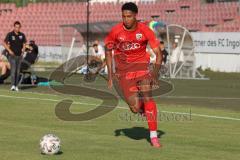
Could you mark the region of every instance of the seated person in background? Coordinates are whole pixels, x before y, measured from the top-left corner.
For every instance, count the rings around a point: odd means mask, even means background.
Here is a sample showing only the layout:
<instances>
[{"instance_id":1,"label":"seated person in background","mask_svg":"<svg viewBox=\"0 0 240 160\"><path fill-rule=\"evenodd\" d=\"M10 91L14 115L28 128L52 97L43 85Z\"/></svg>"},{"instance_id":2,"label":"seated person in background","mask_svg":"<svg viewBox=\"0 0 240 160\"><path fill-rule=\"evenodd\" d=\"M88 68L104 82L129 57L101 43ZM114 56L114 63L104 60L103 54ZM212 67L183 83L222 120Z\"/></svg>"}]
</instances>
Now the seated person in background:
<instances>
[{"instance_id":1,"label":"seated person in background","mask_svg":"<svg viewBox=\"0 0 240 160\"><path fill-rule=\"evenodd\" d=\"M28 45L26 45L26 54L24 58L21 63L21 66L20 71L26 70L33 64L34 64L38 56L38 47L35 43L34 41L30 41ZM6 61L3 60L3 56L7 57L8 60L9 52L5 49L0 56L0 65L1 73L0 80L0 84L4 83L4 80L8 78L10 75L10 63Z\"/></svg>"},{"instance_id":2,"label":"seated person in background","mask_svg":"<svg viewBox=\"0 0 240 160\"><path fill-rule=\"evenodd\" d=\"M105 52L102 46L100 45L98 40L95 40L93 44L92 51L92 55L95 57L91 60L90 64L92 63L99 64L97 65L98 69L97 72L104 72L106 66L105 57Z\"/></svg>"},{"instance_id":3,"label":"seated person in background","mask_svg":"<svg viewBox=\"0 0 240 160\"><path fill-rule=\"evenodd\" d=\"M4 83L4 80L8 78L10 75L10 63L6 61L4 61L3 56L3 55L7 57L7 52L5 49L2 53L1 55L0 53L0 67L1 73L0 80L0 84Z\"/></svg>"},{"instance_id":4,"label":"seated person in background","mask_svg":"<svg viewBox=\"0 0 240 160\"><path fill-rule=\"evenodd\" d=\"M160 48L162 52L163 58L163 59L162 63L165 64L166 64L167 60L167 56L169 55L165 48L164 42L162 41L160 41Z\"/></svg>"},{"instance_id":5,"label":"seated person in background","mask_svg":"<svg viewBox=\"0 0 240 160\"><path fill-rule=\"evenodd\" d=\"M21 64L21 69L19 70L23 71L21 70L26 70L33 64L34 64L38 56L38 47L35 43L35 41L31 40L27 46L26 44L26 54Z\"/></svg>"},{"instance_id":6,"label":"seated person in background","mask_svg":"<svg viewBox=\"0 0 240 160\"><path fill-rule=\"evenodd\" d=\"M181 48L179 47L177 42L174 42L173 44L172 55L170 57L170 63L175 65L177 63L183 63L184 61L184 54Z\"/></svg>"},{"instance_id":7,"label":"seated person in background","mask_svg":"<svg viewBox=\"0 0 240 160\"><path fill-rule=\"evenodd\" d=\"M104 48L100 45L98 40L95 40L93 44L93 48L92 52L93 56L97 57L98 58L102 61L106 60L105 59L105 53Z\"/></svg>"},{"instance_id":8,"label":"seated person in background","mask_svg":"<svg viewBox=\"0 0 240 160\"><path fill-rule=\"evenodd\" d=\"M90 57L88 62L90 73L96 74L100 72L101 72L101 73L105 71L106 66L105 57L105 52L102 46L100 45L98 40L95 40L93 43L92 47L90 47L89 52ZM80 73L86 74L87 69L87 65L85 65L81 68Z\"/></svg>"}]
</instances>

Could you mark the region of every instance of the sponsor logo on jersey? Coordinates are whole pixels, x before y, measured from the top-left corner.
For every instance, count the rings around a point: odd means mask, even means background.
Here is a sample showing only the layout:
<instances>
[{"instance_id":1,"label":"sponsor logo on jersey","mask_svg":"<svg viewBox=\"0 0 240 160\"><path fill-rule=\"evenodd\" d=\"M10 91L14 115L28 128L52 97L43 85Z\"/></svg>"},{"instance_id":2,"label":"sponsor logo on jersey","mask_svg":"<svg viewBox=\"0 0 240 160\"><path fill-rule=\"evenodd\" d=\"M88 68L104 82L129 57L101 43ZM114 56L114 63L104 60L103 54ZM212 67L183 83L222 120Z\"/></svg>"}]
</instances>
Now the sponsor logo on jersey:
<instances>
[{"instance_id":1,"label":"sponsor logo on jersey","mask_svg":"<svg viewBox=\"0 0 240 160\"><path fill-rule=\"evenodd\" d=\"M121 45L121 49L125 51L134 50L139 49L140 48L140 44L138 43L134 43L128 42L130 43L123 43L125 44Z\"/></svg>"}]
</instances>

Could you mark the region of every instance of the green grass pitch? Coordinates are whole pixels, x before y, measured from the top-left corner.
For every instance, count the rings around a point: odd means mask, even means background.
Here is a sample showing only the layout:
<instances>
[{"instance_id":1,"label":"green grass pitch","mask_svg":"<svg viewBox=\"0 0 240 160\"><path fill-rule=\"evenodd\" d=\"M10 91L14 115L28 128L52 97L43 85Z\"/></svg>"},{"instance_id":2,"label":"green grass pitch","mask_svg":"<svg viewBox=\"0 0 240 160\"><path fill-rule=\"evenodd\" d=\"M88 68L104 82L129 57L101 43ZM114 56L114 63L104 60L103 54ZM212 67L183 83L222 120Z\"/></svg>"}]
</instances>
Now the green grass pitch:
<instances>
[{"instance_id":1,"label":"green grass pitch","mask_svg":"<svg viewBox=\"0 0 240 160\"><path fill-rule=\"evenodd\" d=\"M17 93L9 91L10 85L0 85L0 150L1 160L42 160L46 159L53 160L115 160L182 160L240 160L240 154L240 74L235 74L204 72L211 80L202 81L196 80L172 80L175 90L169 94L156 99L159 110L166 117L161 120L158 125L158 131L163 148L157 149L151 147L148 138L147 124L143 121L139 121L135 118L131 119L126 119L125 115L130 113L125 103L120 99L118 107L113 111L99 118L84 122L69 122L63 121L57 118L54 111L56 105L60 100L68 98L75 101L70 110L74 113L80 113L94 108L95 104L99 104L100 100L94 99L90 97L74 96L59 94L46 87L26 88ZM62 144L62 154L51 156L41 155L39 149L39 141L42 136L48 133L53 133L60 137ZM106 89L105 81L99 79L95 85ZM75 84L79 84L79 76L73 76L69 81ZM179 119L175 119L170 116L182 115Z\"/></svg>"}]
</instances>

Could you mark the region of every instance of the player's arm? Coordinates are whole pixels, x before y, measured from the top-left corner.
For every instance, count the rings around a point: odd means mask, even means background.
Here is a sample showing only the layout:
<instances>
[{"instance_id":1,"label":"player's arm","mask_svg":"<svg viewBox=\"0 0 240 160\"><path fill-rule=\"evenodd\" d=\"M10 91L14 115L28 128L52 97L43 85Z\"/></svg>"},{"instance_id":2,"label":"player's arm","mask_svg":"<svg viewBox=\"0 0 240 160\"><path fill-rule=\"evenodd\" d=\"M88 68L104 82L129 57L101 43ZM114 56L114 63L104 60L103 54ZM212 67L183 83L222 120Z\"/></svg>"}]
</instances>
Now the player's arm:
<instances>
[{"instance_id":1,"label":"player's arm","mask_svg":"<svg viewBox=\"0 0 240 160\"><path fill-rule=\"evenodd\" d=\"M23 33L23 42L22 55L23 55L26 49L26 44L27 46L26 42L27 42L25 35Z\"/></svg>"},{"instance_id":2,"label":"player's arm","mask_svg":"<svg viewBox=\"0 0 240 160\"><path fill-rule=\"evenodd\" d=\"M155 80L158 81L159 73L162 62L162 51L160 49L160 43L158 39L156 37L154 33L150 28L146 27L144 31L145 31L145 34L147 37L149 44L156 56L156 61L154 65L153 75Z\"/></svg>"},{"instance_id":3,"label":"player's arm","mask_svg":"<svg viewBox=\"0 0 240 160\"><path fill-rule=\"evenodd\" d=\"M3 42L3 45L6 50L7 48L7 52L8 51L10 55L14 55L14 52L10 49L9 45L5 42Z\"/></svg>"},{"instance_id":4,"label":"player's arm","mask_svg":"<svg viewBox=\"0 0 240 160\"><path fill-rule=\"evenodd\" d=\"M155 61L153 73L156 75L154 75L156 79L157 78L159 77L159 73L163 58L162 51L161 52L160 47L157 47L152 49L156 56L156 61Z\"/></svg>"},{"instance_id":5,"label":"player's arm","mask_svg":"<svg viewBox=\"0 0 240 160\"><path fill-rule=\"evenodd\" d=\"M112 86L112 78L113 80L112 73L112 49L109 49L106 44L105 50L105 54L106 62L108 73L108 87L111 88Z\"/></svg>"},{"instance_id":6,"label":"player's arm","mask_svg":"<svg viewBox=\"0 0 240 160\"><path fill-rule=\"evenodd\" d=\"M113 28L105 39L105 55L107 68L108 74L108 87L111 88L113 84L113 80L112 65L112 53L114 49L115 39L115 35L114 30Z\"/></svg>"},{"instance_id":7,"label":"player's arm","mask_svg":"<svg viewBox=\"0 0 240 160\"><path fill-rule=\"evenodd\" d=\"M22 50L22 54L20 55L23 55L26 50L27 46L26 42L25 44L24 42Z\"/></svg>"},{"instance_id":8,"label":"player's arm","mask_svg":"<svg viewBox=\"0 0 240 160\"><path fill-rule=\"evenodd\" d=\"M10 34L7 34L7 35L4 41L3 40L3 45L5 49L9 52L10 55L14 55L14 52L11 50L9 45L8 44L9 40L10 42Z\"/></svg>"}]
</instances>

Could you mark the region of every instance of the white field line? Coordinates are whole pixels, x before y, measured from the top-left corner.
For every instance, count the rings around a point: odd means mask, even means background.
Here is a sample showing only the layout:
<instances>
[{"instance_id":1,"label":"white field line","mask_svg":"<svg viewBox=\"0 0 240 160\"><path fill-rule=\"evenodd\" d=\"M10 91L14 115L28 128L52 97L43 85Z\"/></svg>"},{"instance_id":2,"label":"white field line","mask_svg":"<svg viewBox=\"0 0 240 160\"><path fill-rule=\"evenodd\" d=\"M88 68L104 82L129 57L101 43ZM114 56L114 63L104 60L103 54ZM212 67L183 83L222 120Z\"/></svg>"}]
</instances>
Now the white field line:
<instances>
[{"instance_id":1,"label":"white field line","mask_svg":"<svg viewBox=\"0 0 240 160\"><path fill-rule=\"evenodd\" d=\"M239 98L237 97L203 97L195 96L197 97L191 96L164 96L161 98L169 98L184 99L209 99L213 100L211 99L222 100L240 100L240 96Z\"/></svg>"},{"instance_id":2,"label":"white field line","mask_svg":"<svg viewBox=\"0 0 240 160\"><path fill-rule=\"evenodd\" d=\"M211 97L195 96L159 96L162 98L169 98L184 99L207 99L214 100L212 99L221 100L240 100L240 97ZM41 95L45 96L47 95L54 96L58 96L65 95L65 94L60 93L56 92L55 92L56 94L43 93L33 92L26 91L22 91L19 93L30 94ZM3 89L0 89L0 92L4 92L11 93L12 91L7 90ZM75 96L80 96L78 95L67 95L68 96L74 97Z\"/></svg>"},{"instance_id":3,"label":"white field line","mask_svg":"<svg viewBox=\"0 0 240 160\"><path fill-rule=\"evenodd\" d=\"M24 97L18 96L2 95L0 95L0 97L7 98L17 99L30 100L39 100L46 101L57 102L61 101L61 99L57 100L58 99L41 98ZM225 117L221 116L217 116L209 115L199 114L191 113L191 115L194 116L198 117L202 117L216 119L231 120L236 121L240 121L240 118ZM84 103L82 102L73 102L73 104L88 105L95 106L99 104ZM168 113L181 114L185 114L189 115L190 113L180 112L163 111L160 112L163 112ZM129 109L126 107L118 107L116 108L123 109ZM110 105L109 107L111 107Z\"/></svg>"}]
</instances>

